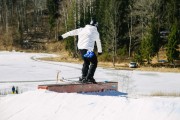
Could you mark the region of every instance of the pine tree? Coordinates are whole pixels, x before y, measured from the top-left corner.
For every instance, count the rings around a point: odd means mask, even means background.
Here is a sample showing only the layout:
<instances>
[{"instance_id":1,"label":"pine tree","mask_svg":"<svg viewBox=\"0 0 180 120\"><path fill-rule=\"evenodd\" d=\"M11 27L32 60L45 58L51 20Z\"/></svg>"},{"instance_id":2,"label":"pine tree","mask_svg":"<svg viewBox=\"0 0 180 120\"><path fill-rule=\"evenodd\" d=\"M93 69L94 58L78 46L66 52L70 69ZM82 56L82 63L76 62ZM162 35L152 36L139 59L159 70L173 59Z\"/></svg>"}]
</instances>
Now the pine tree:
<instances>
[{"instance_id":1,"label":"pine tree","mask_svg":"<svg viewBox=\"0 0 180 120\"><path fill-rule=\"evenodd\" d=\"M67 18L66 16L67 20L67 31L72 31L70 30L76 29L75 26L76 23L75 18L76 17L75 14L74 10L76 10L75 0L72 0L68 1L68 4L66 10L67 8ZM68 37L65 42L65 46L66 50L68 50L74 57L75 52L74 54L76 48L74 46L74 37Z\"/></svg>"},{"instance_id":2,"label":"pine tree","mask_svg":"<svg viewBox=\"0 0 180 120\"><path fill-rule=\"evenodd\" d=\"M144 38L141 43L141 49L142 49L141 53L142 53L144 58L147 60L148 64L150 63L152 57L153 57L158 53L159 49L159 36L158 29L156 24L157 22L156 23L155 18L152 18L150 25L148 27L146 34L144 34Z\"/></svg>"},{"instance_id":3,"label":"pine tree","mask_svg":"<svg viewBox=\"0 0 180 120\"><path fill-rule=\"evenodd\" d=\"M49 14L49 27L50 25L49 30L49 36L50 36L54 35L56 40L57 36L57 31L53 29L58 26L57 23L57 19L59 15L58 14L58 4L59 6L58 2L60 1L56 0L47 0L47 6ZM55 34L52 34L53 33Z\"/></svg>"},{"instance_id":4,"label":"pine tree","mask_svg":"<svg viewBox=\"0 0 180 120\"><path fill-rule=\"evenodd\" d=\"M152 57L153 57L158 54L160 47L160 42L159 44L160 38L160 37L158 29L158 23L156 18L154 16L151 21L150 30L152 45L152 54L151 52Z\"/></svg>"},{"instance_id":5,"label":"pine tree","mask_svg":"<svg viewBox=\"0 0 180 120\"><path fill-rule=\"evenodd\" d=\"M178 58L179 56L178 46L178 42L180 38L179 39L179 35L177 27L178 27L177 20L176 20L171 29L171 31L168 37L167 52L167 58L170 63L174 63L174 60Z\"/></svg>"},{"instance_id":6,"label":"pine tree","mask_svg":"<svg viewBox=\"0 0 180 120\"><path fill-rule=\"evenodd\" d=\"M146 33L142 41L141 42L141 53L143 58L146 59L148 64L150 63L152 57L153 49L152 50L153 46L152 39L151 40L152 36L150 33Z\"/></svg>"},{"instance_id":7,"label":"pine tree","mask_svg":"<svg viewBox=\"0 0 180 120\"><path fill-rule=\"evenodd\" d=\"M58 7L57 0L47 0L47 6L49 13L49 18L50 30L52 30L55 26L56 17L55 14L57 13L58 9Z\"/></svg>"}]
</instances>

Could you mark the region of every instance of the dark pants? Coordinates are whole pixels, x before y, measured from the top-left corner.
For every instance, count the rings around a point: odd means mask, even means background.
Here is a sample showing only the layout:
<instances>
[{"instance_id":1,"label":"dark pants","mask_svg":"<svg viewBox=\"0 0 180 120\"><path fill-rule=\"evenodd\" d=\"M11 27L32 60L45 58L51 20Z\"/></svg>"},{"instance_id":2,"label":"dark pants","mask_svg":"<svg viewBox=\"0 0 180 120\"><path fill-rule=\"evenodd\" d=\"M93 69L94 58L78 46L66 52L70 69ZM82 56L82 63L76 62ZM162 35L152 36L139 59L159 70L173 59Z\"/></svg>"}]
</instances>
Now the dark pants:
<instances>
[{"instance_id":1,"label":"dark pants","mask_svg":"<svg viewBox=\"0 0 180 120\"><path fill-rule=\"evenodd\" d=\"M84 61L82 69L82 77L86 77L87 79L92 78L93 78L94 74L96 70L98 61L97 60L97 56L94 54L92 58L87 58L83 56L87 53L87 50L85 49L81 49L80 51L82 58Z\"/></svg>"}]
</instances>

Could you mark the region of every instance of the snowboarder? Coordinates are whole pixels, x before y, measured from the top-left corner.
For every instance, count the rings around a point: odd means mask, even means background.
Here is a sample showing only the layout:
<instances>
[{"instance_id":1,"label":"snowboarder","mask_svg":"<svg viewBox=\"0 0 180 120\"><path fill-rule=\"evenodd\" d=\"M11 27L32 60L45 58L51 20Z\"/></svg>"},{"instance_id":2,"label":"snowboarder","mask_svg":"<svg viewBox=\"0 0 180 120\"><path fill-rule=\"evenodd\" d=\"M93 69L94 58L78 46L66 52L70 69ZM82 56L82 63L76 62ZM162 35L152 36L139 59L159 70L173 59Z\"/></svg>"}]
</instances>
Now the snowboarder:
<instances>
[{"instance_id":1,"label":"snowboarder","mask_svg":"<svg viewBox=\"0 0 180 120\"><path fill-rule=\"evenodd\" d=\"M96 54L93 52L95 43L96 42L97 47L98 51L98 55L101 55L102 53L102 48L99 33L97 29L98 23L95 19L91 19L91 20L90 24L86 25L85 27L73 30L66 33L62 35L58 36L58 40L62 40L70 36L73 36L78 35L78 48L82 57L83 61L84 61L82 69L82 77L79 78L79 82L80 81L84 83L90 82L95 83L96 83L95 79L94 78L94 74L96 70L98 62Z\"/></svg>"}]
</instances>

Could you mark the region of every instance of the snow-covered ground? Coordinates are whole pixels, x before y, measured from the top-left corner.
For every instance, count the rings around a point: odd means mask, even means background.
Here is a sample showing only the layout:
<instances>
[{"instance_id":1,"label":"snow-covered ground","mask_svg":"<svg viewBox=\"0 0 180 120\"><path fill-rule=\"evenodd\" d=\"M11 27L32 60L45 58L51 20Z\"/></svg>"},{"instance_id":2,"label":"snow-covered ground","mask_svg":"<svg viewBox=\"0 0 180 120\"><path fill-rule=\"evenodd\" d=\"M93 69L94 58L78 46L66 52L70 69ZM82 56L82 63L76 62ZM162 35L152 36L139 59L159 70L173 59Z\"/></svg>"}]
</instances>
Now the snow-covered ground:
<instances>
[{"instance_id":1,"label":"snow-covered ground","mask_svg":"<svg viewBox=\"0 0 180 120\"><path fill-rule=\"evenodd\" d=\"M32 53L12 52L2 51L0 53L0 95L1 93L0 102L0 120L57 120L61 119L66 120L118 120L167 120L179 120L180 116L180 97L176 96L176 97L169 96L155 97L149 95L160 92L165 94L168 93L173 94L180 93L180 73L141 72L143 71L131 71L108 69L98 67L95 76L96 81L119 81L119 91L109 91L98 93L84 93L80 94L76 93L58 93L42 90L37 90L37 84L57 83L57 73L60 72L59 77L62 78L62 77L76 81L81 74L81 64L77 64L57 62L41 61L36 58L43 57L54 56L56 55L41 53L42 54ZM18 86L20 94L10 94L5 96L2 95L11 91L12 86Z\"/></svg>"}]
</instances>

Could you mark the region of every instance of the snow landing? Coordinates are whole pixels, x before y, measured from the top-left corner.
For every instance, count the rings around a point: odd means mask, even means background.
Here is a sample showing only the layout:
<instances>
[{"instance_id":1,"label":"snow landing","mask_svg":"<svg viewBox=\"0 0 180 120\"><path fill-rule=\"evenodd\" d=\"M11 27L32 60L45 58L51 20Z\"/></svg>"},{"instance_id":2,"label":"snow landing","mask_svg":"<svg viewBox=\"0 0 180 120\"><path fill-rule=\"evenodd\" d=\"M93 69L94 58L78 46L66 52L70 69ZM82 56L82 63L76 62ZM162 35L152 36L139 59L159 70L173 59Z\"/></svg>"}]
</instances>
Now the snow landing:
<instances>
[{"instance_id":1,"label":"snow landing","mask_svg":"<svg viewBox=\"0 0 180 120\"><path fill-rule=\"evenodd\" d=\"M34 91L26 92L22 94L12 96L8 96L4 98L0 101L0 120L61 120L59 119L66 120L121 120L119 119L126 120L179 120L180 116L180 98L151 97L129 98L116 93L112 91L100 93L85 93L81 94L73 93L58 93L46 91L38 90Z\"/></svg>"}]
</instances>

